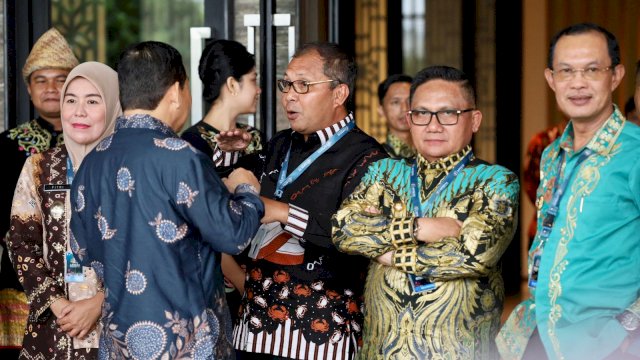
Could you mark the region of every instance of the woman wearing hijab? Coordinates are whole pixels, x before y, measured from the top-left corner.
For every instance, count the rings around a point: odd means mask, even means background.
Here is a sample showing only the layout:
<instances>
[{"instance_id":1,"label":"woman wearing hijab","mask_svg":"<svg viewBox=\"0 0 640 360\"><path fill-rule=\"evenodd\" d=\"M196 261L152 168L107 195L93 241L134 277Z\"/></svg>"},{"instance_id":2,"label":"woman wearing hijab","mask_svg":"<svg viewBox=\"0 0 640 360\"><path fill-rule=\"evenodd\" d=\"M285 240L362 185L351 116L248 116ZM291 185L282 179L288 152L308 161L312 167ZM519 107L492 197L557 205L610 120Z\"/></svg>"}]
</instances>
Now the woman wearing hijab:
<instances>
[{"instance_id":1,"label":"woman wearing hijab","mask_svg":"<svg viewBox=\"0 0 640 360\"><path fill-rule=\"evenodd\" d=\"M257 76L254 56L248 52L242 44L231 40L216 40L209 43L203 51L199 66L199 76L203 83L203 98L212 104L210 109L202 120L182 133L182 138L210 157L216 166L216 171L220 177L225 177L235 168L242 164L251 169L253 160L263 148L264 143L260 131L250 126L237 122L238 116L256 112L257 99L262 91L257 84ZM236 320L241 296L244 291L244 271L238 264L245 257L241 255L234 257L222 253L221 265L225 278L225 289L232 318ZM220 132L228 132L238 130L245 132L251 136L251 141L245 149L236 151L223 151L218 145L216 137Z\"/></svg>"},{"instance_id":2,"label":"woman wearing hijab","mask_svg":"<svg viewBox=\"0 0 640 360\"><path fill-rule=\"evenodd\" d=\"M117 73L108 66L97 62L87 62L79 65L70 72L63 86L61 94L61 117L64 134L64 145L30 157L24 165L14 194L9 231L7 239L11 259L16 269L18 277L25 290L30 307L29 316L20 358L90 359L97 358L98 333L96 329L104 296L94 269L79 266L72 254L69 227L71 209L68 194L73 177L86 154L92 150L100 140L111 133L116 119L121 113L119 98Z\"/></svg>"}]
</instances>

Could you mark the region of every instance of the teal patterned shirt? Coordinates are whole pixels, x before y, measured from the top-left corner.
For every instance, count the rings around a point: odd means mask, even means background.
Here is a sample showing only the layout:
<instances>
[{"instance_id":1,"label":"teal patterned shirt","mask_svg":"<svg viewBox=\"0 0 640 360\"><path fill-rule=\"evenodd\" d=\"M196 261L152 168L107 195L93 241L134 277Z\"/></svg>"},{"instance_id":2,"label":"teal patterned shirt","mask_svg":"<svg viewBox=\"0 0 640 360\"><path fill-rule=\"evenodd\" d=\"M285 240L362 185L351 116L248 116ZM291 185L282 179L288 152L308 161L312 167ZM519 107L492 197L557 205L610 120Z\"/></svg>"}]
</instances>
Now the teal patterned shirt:
<instances>
[{"instance_id":1,"label":"teal patterned shirt","mask_svg":"<svg viewBox=\"0 0 640 360\"><path fill-rule=\"evenodd\" d=\"M549 207L555 183L558 179L560 153L565 152L564 174L570 174L582 152L587 148L595 152L574 170L559 204L559 212L543 251L539 272L537 289L532 290L532 297L517 306L505 324L497 340L502 356L506 359L519 359L524 352L530 335L537 326L547 354L552 359L601 359L616 351L628 334L614 317L627 309L640 315L640 195L640 127L626 120L616 106L613 113L584 148L573 151L573 123L569 124L561 137L552 143L544 152L541 163L541 182L537 192L538 220L536 237L529 253L529 266L531 266L532 254L540 242L541 220Z\"/></svg>"}]
</instances>

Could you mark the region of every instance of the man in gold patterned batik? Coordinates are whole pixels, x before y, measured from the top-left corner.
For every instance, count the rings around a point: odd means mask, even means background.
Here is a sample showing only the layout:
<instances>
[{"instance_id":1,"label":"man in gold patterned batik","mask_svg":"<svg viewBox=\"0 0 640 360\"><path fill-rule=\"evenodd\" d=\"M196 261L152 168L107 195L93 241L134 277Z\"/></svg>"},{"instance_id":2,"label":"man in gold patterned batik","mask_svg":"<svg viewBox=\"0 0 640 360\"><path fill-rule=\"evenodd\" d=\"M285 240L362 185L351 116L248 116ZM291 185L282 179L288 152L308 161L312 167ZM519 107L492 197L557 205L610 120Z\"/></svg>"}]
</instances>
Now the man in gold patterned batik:
<instances>
[{"instance_id":1,"label":"man in gold patterned batik","mask_svg":"<svg viewBox=\"0 0 640 360\"><path fill-rule=\"evenodd\" d=\"M3 157L3 185L0 189L0 239L4 239L9 228L10 212L15 186L26 159L32 155L62 144L63 140L60 113L60 91L70 70L77 65L78 61L64 37L53 27L43 34L34 45L22 69L22 74L33 105L39 116L34 119L0 134L0 153ZM0 242L2 253L0 276L0 358L7 359L16 358L21 346L28 313L28 307L23 290L12 267L3 241Z\"/></svg>"},{"instance_id":2,"label":"man in gold patterned batik","mask_svg":"<svg viewBox=\"0 0 640 360\"><path fill-rule=\"evenodd\" d=\"M503 167L489 164L475 157L470 144L481 123L482 113L476 109L474 91L463 71L445 66L435 66L424 69L416 75L411 86L411 110L407 113L412 138L418 152L415 162L386 159L373 163L355 191L345 201L333 219L333 240L340 251L363 255L372 259L365 287L365 314L363 347L359 356L363 359L489 359L497 357L494 340L499 327L504 297L504 287L497 264L514 235L518 210L519 186L516 175Z\"/></svg>"}]
</instances>

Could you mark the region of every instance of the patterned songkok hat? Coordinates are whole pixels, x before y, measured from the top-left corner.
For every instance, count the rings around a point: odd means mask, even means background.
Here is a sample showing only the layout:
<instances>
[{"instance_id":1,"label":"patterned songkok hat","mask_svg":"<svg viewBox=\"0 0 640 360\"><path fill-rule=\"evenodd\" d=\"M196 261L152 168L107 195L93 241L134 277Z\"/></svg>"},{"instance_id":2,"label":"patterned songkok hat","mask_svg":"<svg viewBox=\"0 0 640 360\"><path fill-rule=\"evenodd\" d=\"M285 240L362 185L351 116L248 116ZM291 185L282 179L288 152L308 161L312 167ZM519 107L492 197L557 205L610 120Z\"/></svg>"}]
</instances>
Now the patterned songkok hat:
<instances>
[{"instance_id":1,"label":"patterned songkok hat","mask_svg":"<svg viewBox=\"0 0 640 360\"><path fill-rule=\"evenodd\" d=\"M29 77L33 72L41 69L50 68L66 69L71 70L79 63L64 37L55 28L51 28L40 37L34 45L30 53L22 70L24 81L28 84Z\"/></svg>"}]
</instances>

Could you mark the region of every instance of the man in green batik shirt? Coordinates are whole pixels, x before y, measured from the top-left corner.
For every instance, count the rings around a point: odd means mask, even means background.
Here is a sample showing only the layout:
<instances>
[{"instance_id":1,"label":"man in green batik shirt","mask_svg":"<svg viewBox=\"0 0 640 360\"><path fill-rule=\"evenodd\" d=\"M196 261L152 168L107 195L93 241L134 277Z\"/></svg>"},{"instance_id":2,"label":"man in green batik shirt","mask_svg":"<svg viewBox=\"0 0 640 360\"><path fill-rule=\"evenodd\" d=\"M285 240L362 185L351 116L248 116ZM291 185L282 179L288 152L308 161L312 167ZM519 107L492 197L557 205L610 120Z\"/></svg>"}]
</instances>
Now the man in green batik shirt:
<instances>
[{"instance_id":1,"label":"man in green batik shirt","mask_svg":"<svg viewBox=\"0 0 640 360\"><path fill-rule=\"evenodd\" d=\"M409 101L410 87L412 80L410 76L402 74L393 74L379 84L378 91L379 104L378 107L378 115L387 123L387 136L386 141L383 146L389 156L396 159L403 158L413 158L416 152L411 139L411 135L409 131L410 125L405 113L409 110Z\"/></svg>"},{"instance_id":2,"label":"man in green batik shirt","mask_svg":"<svg viewBox=\"0 0 640 360\"><path fill-rule=\"evenodd\" d=\"M428 67L417 74L411 86L411 110L408 114L411 136L417 150L416 164L403 160L384 159L373 163L355 191L345 201L333 219L333 240L339 250L352 254L359 254L372 259L365 286L365 318L360 359L487 359L498 358L494 340L499 328L504 296L504 287L497 263L515 234L520 185L515 174L501 166L489 164L475 157L470 144L481 123L482 113L475 108L475 91L461 70L443 66Z\"/></svg>"},{"instance_id":3,"label":"man in green batik shirt","mask_svg":"<svg viewBox=\"0 0 640 360\"><path fill-rule=\"evenodd\" d=\"M545 78L553 91L559 108L570 120L563 134L546 148L541 159L541 181L537 191L538 222L536 236L529 252L530 297L514 309L496 341L504 359L630 359L640 355L638 337L640 321L640 235L640 127L626 120L612 99L612 93L622 81L626 69L620 63L620 50L616 39L609 31L595 24L584 23L573 25L560 31L551 41Z\"/></svg>"}]
</instances>

